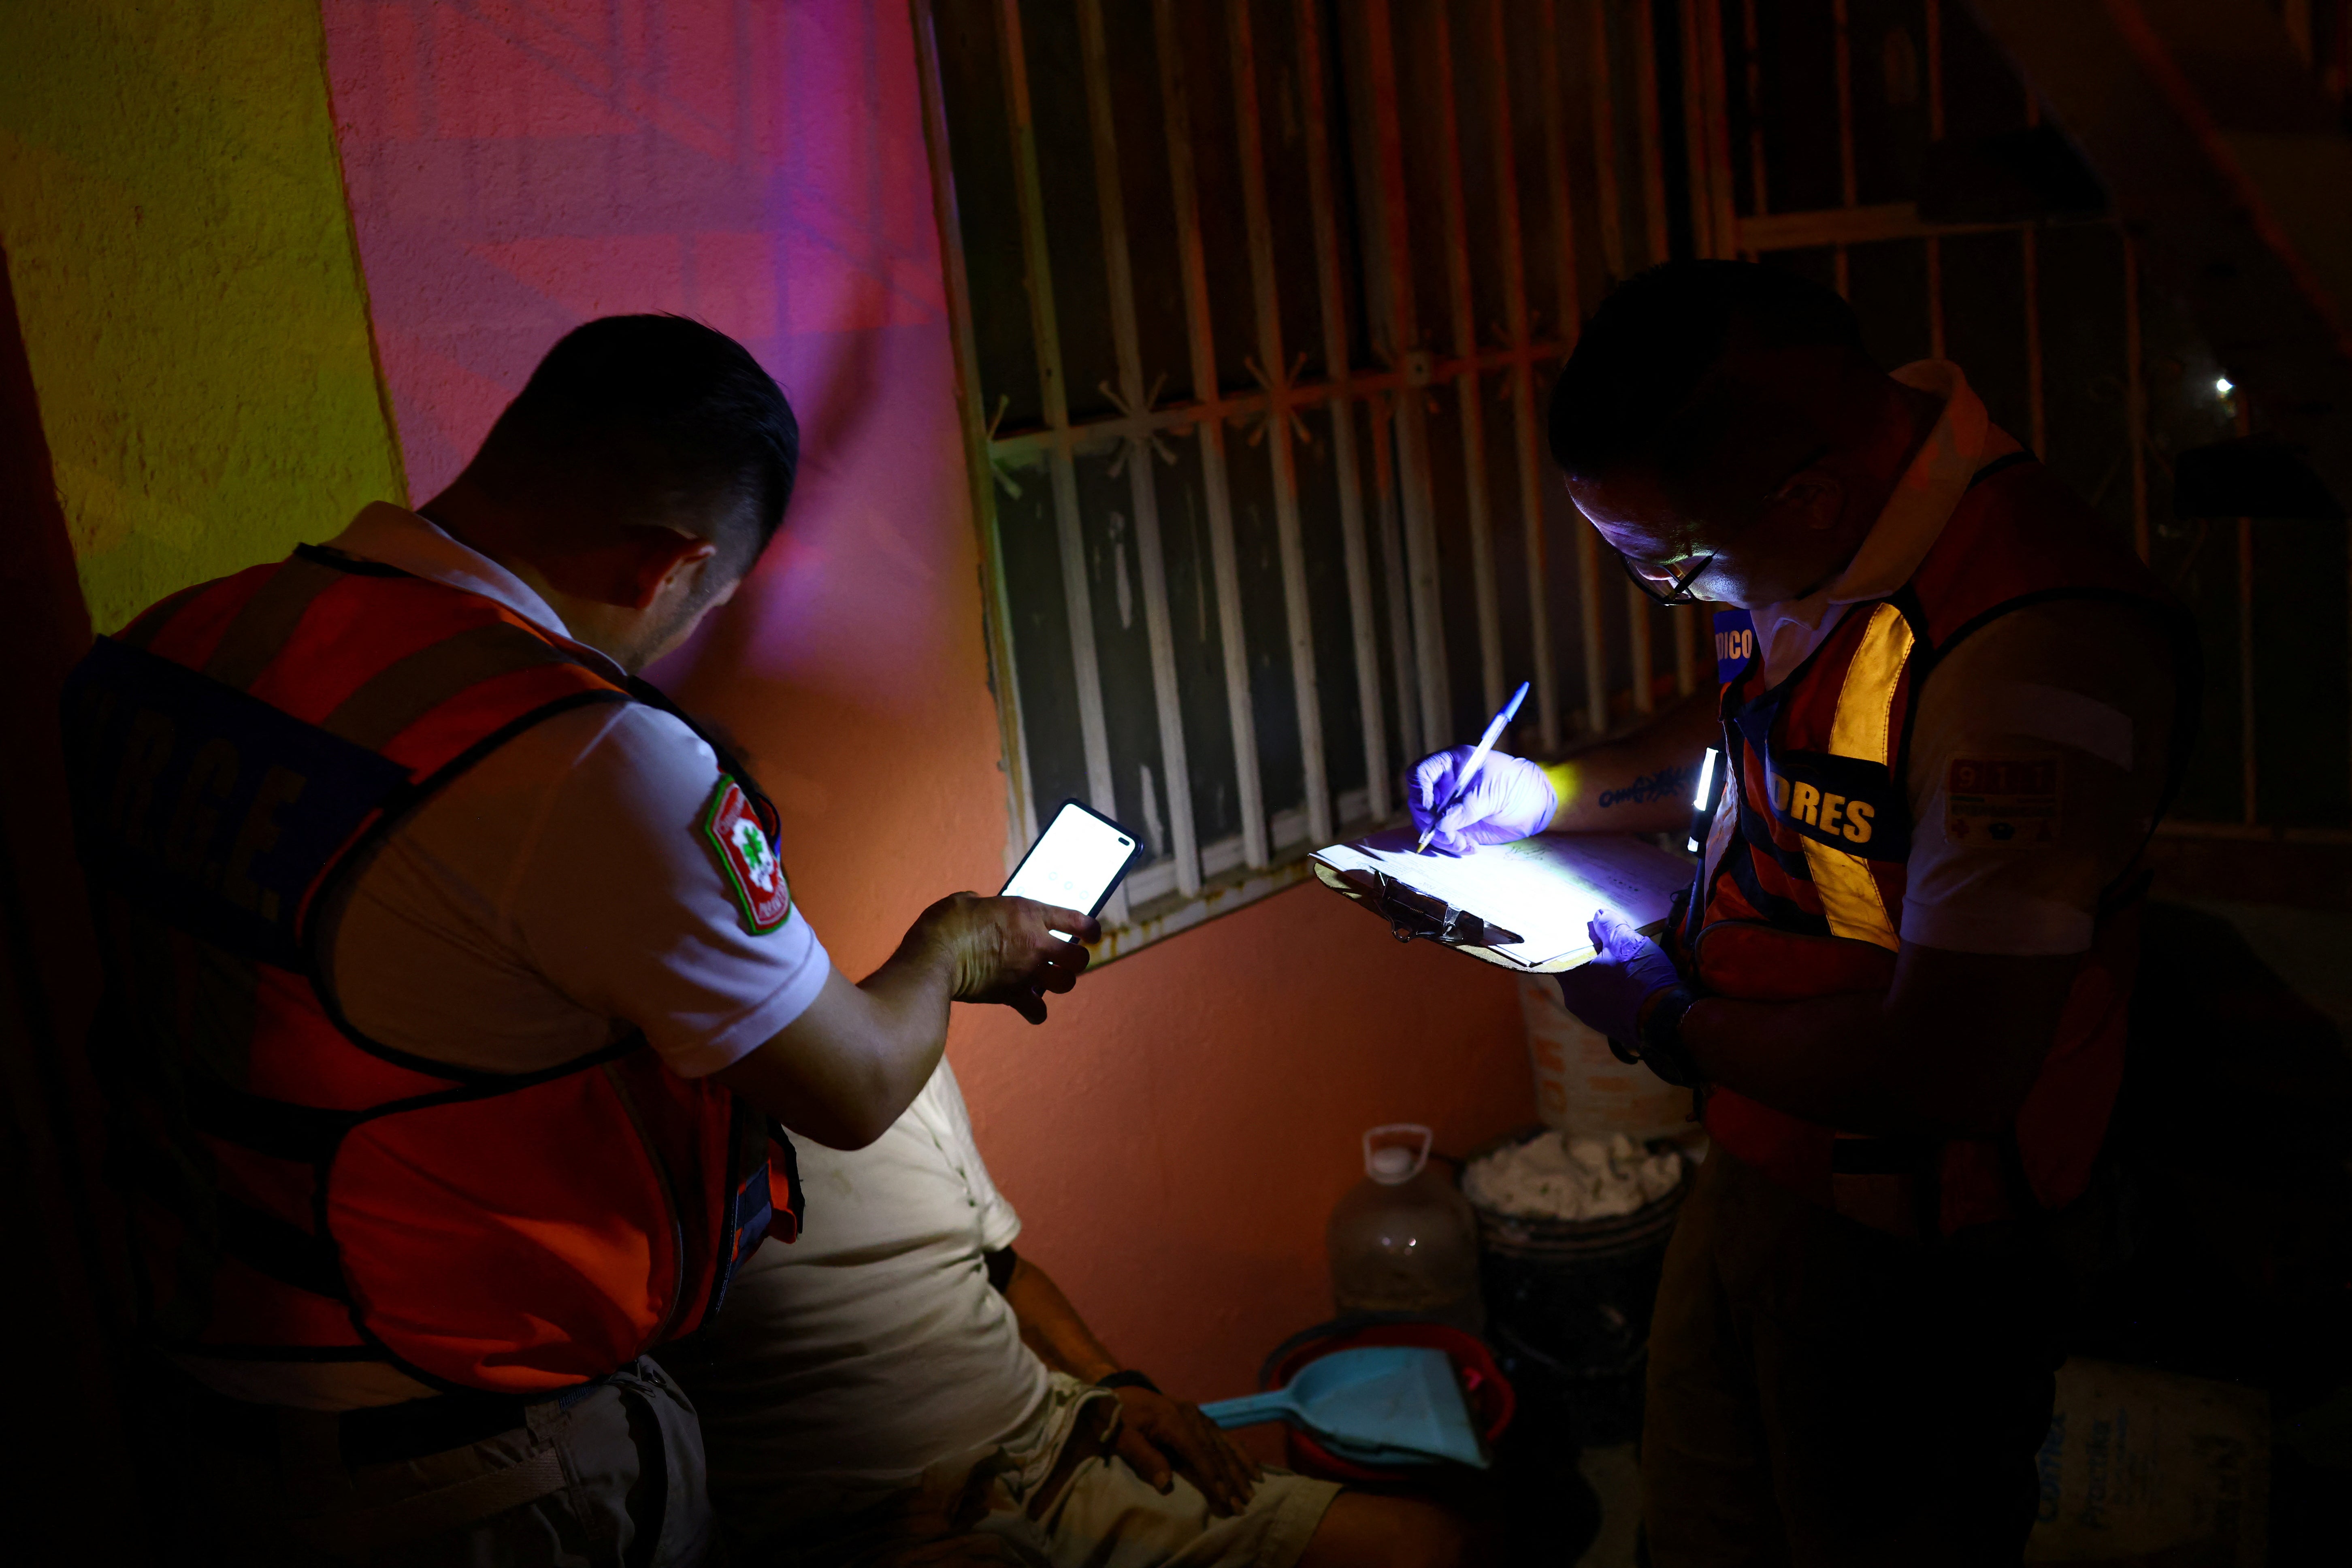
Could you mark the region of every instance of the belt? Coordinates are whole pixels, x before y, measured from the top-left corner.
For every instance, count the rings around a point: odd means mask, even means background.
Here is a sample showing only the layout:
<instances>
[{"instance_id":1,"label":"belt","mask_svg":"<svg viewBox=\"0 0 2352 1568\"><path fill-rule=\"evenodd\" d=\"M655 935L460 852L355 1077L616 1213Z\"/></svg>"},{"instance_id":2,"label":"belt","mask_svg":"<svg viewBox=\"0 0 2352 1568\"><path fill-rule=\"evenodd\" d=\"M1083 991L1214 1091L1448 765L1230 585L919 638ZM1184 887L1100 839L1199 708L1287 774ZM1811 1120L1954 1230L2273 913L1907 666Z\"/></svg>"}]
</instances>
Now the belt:
<instances>
[{"instance_id":1,"label":"belt","mask_svg":"<svg viewBox=\"0 0 2352 1568\"><path fill-rule=\"evenodd\" d=\"M1883 1137L1839 1134L1832 1141L1829 1163L1832 1209L1840 1215L1899 1237L1932 1243L1942 1236L1940 1173L1944 1142L1922 1136Z\"/></svg>"},{"instance_id":2,"label":"belt","mask_svg":"<svg viewBox=\"0 0 2352 1568\"><path fill-rule=\"evenodd\" d=\"M1874 1136L1839 1134L1831 1144L1830 1163L1832 1174L1925 1176L1937 1173L1945 1145L1941 1140L1915 1136Z\"/></svg>"},{"instance_id":3,"label":"belt","mask_svg":"<svg viewBox=\"0 0 2352 1568\"><path fill-rule=\"evenodd\" d=\"M526 1402L516 1396L467 1390L390 1405L363 1408L342 1413L338 1421L340 1447L345 1462L354 1467L395 1462L467 1447L527 1425Z\"/></svg>"},{"instance_id":4,"label":"belt","mask_svg":"<svg viewBox=\"0 0 2352 1568\"><path fill-rule=\"evenodd\" d=\"M394 1463L467 1447L527 1425L529 1402L514 1395L464 1389L426 1398L341 1412L334 1418L342 1461L352 1467ZM200 1413L212 1436L240 1452L273 1455L280 1443L280 1407L236 1399L213 1390L174 1365L168 1371ZM598 1379L546 1397L572 1399L604 1380Z\"/></svg>"}]
</instances>

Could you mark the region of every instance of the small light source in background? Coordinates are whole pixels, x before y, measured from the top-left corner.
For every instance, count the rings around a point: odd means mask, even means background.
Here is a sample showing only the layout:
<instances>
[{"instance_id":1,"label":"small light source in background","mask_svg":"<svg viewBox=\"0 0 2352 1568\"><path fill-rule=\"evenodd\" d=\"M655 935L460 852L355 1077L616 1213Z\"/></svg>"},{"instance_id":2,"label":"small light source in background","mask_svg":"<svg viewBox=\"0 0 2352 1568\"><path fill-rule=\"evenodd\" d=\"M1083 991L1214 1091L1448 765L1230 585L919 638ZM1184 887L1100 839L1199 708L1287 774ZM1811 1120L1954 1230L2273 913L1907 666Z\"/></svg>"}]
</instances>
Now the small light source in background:
<instances>
[{"instance_id":1,"label":"small light source in background","mask_svg":"<svg viewBox=\"0 0 2352 1568\"><path fill-rule=\"evenodd\" d=\"M2213 384L2218 397L2228 398L2234 390L2233 384L2225 377L2218 377Z\"/></svg>"},{"instance_id":2,"label":"small light source in background","mask_svg":"<svg viewBox=\"0 0 2352 1568\"><path fill-rule=\"evenodd\" d=\"M1705 752L1693 800L1694 819L1686 838L1686 851L1698 853L1712 814L1714 782L1719 749L1710 747Z\"/></svg>"}]
</instances>

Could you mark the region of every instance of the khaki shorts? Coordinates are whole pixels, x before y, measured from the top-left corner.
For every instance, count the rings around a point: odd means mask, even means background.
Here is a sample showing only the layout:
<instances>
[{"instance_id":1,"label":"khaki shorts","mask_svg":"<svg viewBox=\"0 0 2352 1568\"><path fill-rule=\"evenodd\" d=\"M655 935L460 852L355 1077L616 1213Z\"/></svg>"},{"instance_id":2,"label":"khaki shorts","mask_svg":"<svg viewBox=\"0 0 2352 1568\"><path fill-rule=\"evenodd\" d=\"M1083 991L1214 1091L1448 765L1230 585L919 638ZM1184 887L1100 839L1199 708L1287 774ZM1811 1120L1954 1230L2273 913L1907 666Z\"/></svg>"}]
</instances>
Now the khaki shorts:
<instances>
[{"instance_id":1,"label":"khaki shorts","mask_svg":"<svg viewBox=\"0 0 2352 1568\"><path fill-rule=\"evenodd\" d=\"M1034 1554L1039 1563L1059 1568L1286 1568L1297 1562L1340 1489L1335 1484L1276 1469L1265 1472L1241 1513L1226 1518L1212 1511L1202 1492L1179 1475L1167 1494L1159 1493L1122 1459L1103 1450L1115 1435L1115 1424L1080 1421L1052 1455L1043 1518L1029 1517L1037 1498L1007 1483L1031 1468L1024 1467L994 1488L991 1510L977 1527ZM1047 1405L1097 1405L1114 1397L1057 1374Z\"/></svg>"},{"instance_id":2,"label":"khaki shorts","mask_svg":"<svg viewBox=\"0 0 2352 1568\"><path fill-rule=\"evenodd\" d=\"M892 1562L924 1542L969 1531L994 1537L1035 1568L1292 1568L1341 1489L1335 1484L1275 1469L1265 1470L1241 1514L1215 1515L1199 1489L1180 1476L1163 1496L1108 1449L1117 1434L1117 1396L1055 1373L1040 1412L985 1453L933 1467L920 1485L824 1521L805 1517L763 1542L740 1549L734 1561L759 1568L840 1568Z\"/></svg>"}]
</instances>

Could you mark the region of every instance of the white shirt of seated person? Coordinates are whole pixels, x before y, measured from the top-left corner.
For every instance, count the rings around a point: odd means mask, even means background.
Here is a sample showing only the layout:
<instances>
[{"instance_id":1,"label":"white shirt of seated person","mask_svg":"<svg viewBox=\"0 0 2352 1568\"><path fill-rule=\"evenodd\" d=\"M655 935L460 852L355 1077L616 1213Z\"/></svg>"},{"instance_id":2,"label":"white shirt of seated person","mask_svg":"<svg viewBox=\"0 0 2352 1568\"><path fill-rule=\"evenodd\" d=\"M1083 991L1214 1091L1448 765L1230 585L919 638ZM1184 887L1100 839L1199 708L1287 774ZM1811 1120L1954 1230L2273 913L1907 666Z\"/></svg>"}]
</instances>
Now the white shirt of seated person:
<instances>
[{"instance_id":1,"label":"white shirt of seated person","mask_svg":"<svg viewBox=\"0 0 2352 1568\"><path fill-rule=\"evenodd\" d=\"M716 1322L667 1365L687 1389L702 1420L713 1505L755 1538L910 1483L930 1463L976 1454L1031 1420L1049 1394L1050 1373L1023 1342L1013 1310L988 1281L984 1254L1011 1246L1022 1228L1015 1212L990 1181L952 1069L944 1060L912 1105L875 1144L848 1153L803 1143L798 1158L808 1201L807 1227L794 1245L764 1244L740 1274Z\"/></svg>"}]
</instances>

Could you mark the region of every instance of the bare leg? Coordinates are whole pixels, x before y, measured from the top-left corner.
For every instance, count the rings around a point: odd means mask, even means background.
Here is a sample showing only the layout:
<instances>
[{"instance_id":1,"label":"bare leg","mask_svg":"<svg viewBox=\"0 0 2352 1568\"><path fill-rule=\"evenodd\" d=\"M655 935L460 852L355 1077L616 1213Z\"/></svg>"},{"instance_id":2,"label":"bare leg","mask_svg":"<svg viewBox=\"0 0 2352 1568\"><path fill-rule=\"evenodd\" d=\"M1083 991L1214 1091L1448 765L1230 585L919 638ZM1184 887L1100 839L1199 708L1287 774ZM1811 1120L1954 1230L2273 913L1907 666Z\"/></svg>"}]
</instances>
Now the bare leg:
<instances>
[{"instance_id":1,"label":"bare leg","mask_svg":"<svg viewBox=\"0 0 2352 1568\"><path fill-rule=\"evenodd\" d=\"M1344 1492L1331 1504L1299 1560L1297 1568L1468 1568L1474 1562L1471 1528L1458 1514L1436 1503L1418 1499Z\"/></svg>"}]
</instances>

